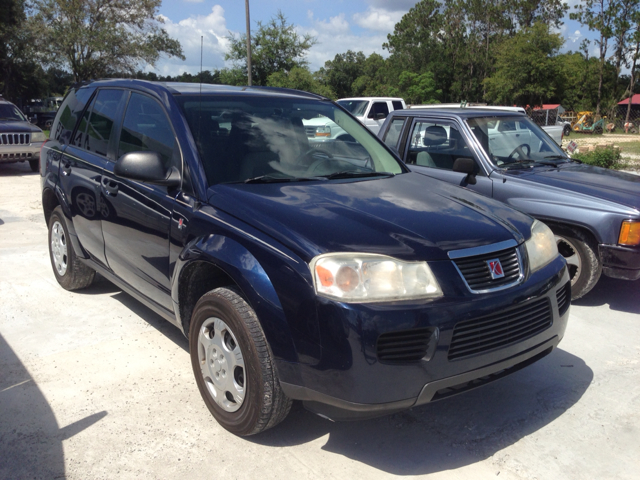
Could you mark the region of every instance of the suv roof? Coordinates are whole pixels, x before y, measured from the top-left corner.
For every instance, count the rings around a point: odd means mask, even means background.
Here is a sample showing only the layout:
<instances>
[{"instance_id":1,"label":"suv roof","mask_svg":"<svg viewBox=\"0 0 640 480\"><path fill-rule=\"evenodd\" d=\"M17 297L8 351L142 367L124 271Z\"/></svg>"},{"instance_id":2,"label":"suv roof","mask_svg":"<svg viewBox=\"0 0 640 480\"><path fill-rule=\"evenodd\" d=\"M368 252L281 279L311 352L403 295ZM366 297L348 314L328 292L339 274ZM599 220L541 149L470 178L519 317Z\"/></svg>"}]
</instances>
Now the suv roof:
<instances>
[{"instance_id":1,"label":"suv roof","mask_svg":"<svg viewBox=\"0 0 640 480\"><path fill-rule=\"evenodd\" d=\"M456 116L466 118L485 116L493 116L497 117L508 116L526 116L525 114L520 112L478 107L471 108L449 107L442 107L438 108L414 108L390 112L390 116L413 116L411 117L422 116L426 114L431 116L436 115Z\"/></svg>"},{"instance_id":2,"label":"suv roof","mask_svg":"<svg viewBox=\"0 0 640 480\"><path fill-rule=\"evenodd\" d=\"M135 87L152 90L158 93L163 91L174 95L187 94L226 94L231 93L239 95L247 94L272 96L277 95L297 96L303 98L309 98L325 100L327 98L320 95L297 90L276 87L244 86L233 86L216 84L176 82L156 82L144 80L132 79L105 79L93 81L85 82L81 86L88 85L99 87L109 86L118 87Z\"/></svg>"}]
</instances>

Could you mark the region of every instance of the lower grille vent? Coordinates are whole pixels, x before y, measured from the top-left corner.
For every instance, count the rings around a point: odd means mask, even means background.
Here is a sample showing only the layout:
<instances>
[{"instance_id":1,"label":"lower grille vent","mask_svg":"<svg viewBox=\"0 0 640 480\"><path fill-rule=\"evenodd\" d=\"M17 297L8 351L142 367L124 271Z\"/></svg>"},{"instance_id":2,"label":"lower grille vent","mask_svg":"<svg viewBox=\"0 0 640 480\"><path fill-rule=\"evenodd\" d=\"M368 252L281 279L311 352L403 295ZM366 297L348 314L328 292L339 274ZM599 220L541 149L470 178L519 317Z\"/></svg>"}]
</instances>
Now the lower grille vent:
<instances>
[{"instance_id":1,"label":"lower grille vent","mask_svg":"<svg viewBox=\"0 0 640 480\"><path fill-rule=\"evenodd\" d=\"M448 355L449 361L485 352L512 344L538 334L551 326L552 322L552 316L550 304L546 297L536 301L497 313L459 323L455 326Z\"/></svg>"},{"instance_id":2,"label":"lower grille vent","mask_svg":"<svg viewBox=\"0 0 640 480\"><path fill-rule=\"evenodd\" d=\"M567 282L564 286L558 289L556 294L559 312L560 316L564 315L568 309L570 304L571 292L571 283Z\"/></svg>"},{"instance_id":3,"label":"lower grille vent","mask_svg":"<svg viewBox=\"0 0 640 480\"><path fill-rule=\"evenodd\" d=\"M423 358L427 353L428 347L432 332L431 328L416 329L392 332L383 334L378 337L377 348L377 354L378 358L381 362L392 363L401 363L416 362Z\"/></svg>"}]
</instances>

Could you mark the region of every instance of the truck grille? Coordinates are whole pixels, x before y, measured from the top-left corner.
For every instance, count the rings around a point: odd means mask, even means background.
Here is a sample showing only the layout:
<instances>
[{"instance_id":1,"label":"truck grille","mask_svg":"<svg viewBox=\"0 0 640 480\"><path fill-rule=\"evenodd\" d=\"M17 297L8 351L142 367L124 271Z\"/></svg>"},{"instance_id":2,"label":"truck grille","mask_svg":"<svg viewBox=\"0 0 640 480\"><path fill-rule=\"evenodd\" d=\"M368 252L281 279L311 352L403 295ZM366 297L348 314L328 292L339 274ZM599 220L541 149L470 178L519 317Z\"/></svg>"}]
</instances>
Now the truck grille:
<instances>
[{"instance_id":1,"label":"truck grille","mask_svg":"<svg viewBox=\"0 0 640 480\"><path fill-rule=\"evenodd\" d=\"M316 131L316 127L314 126L305 126L305 132L307 136L307 137L314 138L315 136Z\"/></svg>"},{"instance_id":2,"label":"truck grille","mask_svg":"<svg viewBox=\"0 0 640 480\"><path fill-rule=\"evenodd\" d=\"M405 363L418 361L426 355L432 331L432 329L426 328L416 329L392 332L383 334L378 337L377 348L377 354L378 358L381 362L392 363Z\"/></svg>"},{"instance_id":3,"label":"truck grille","mask_svg":"<svg viewBox=\"0 0 640 480\"><path fill-rule=\"evenodd\" d=\"M516 247L486 254L469 257L465 257L453 260L456 266L466 282L470 290L474 292L488 291L518 283L522 276L522 271L517 249ZM504 277L493 279L487 262L495 259L499 259L504 273Z\"/></svg>"},{"instance_id":4,"label":"truck grille","mask_svg":"<svg viewBox=\"0 0 640 480\"><path fill-rule=\"evenodd\" d=\"M534 336L548 328L552 325L552 316L550 303L546 297L533 302L490 315L458 323L454 328L452 339L448 355L449 361L485 352L521 341Z\"/></svg>"},{"instance_id":5,"label":"truck grille","mask_svg":"<svg viewBox=\"0 0 640 480\"><path fill-rule=\"evenodd\" d=\"M30 140L31 134L27 133L2 133L0 136L0 145L26 145L30 144Z\"/></svg>"},{"instance_id":6,"label":"truck grille","mask_svg":"<svg viewBox=\"0 0 640 480\"><path fill-rule=\"evenodd\" d=\"M565 285L557 290L556 295L558 306L559 314L560 316L564 315L569 307L570 303L571 293L571 282L567 282Z\"/></svg>"}]
</instances>

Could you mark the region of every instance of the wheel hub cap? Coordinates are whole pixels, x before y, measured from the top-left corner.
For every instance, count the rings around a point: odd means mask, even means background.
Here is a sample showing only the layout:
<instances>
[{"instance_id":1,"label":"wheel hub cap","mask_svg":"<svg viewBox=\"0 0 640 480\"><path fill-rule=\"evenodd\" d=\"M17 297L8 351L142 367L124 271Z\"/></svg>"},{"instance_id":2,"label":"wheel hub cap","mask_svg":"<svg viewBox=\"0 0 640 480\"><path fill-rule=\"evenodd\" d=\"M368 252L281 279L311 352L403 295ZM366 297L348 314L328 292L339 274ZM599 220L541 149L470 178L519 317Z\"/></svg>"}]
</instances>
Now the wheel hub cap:
<instances>
[{"instance_id":1,"label":"wheel hub cap","mask_svg":"<svg viewBox=\"0 0 640 480\"><path fill-rule=\"evenodd\" d=\"M63 228L60 222L56 221L53 225L51 235L51 249L52 259L57 272L60 276L64 276L68 267L68 253L66 236Z\"/></svg>"},{"instance_id":2,"label":"wheel hub cap","mask_svg":"<svg viewBox=\"0 0 640 480\"><path fill-rule=\"evenodd\" d=\"M556 235L555 237L559 253L565 258L571 279L571 286L573 286L577 281L581 273L581 260L576 247L571 241L564 237L558 236Z\"/></svg>"},{"instance_id":3,"label":"wheel hub cap","mask_svg":"<svg viewBox=\"0 0 640 480\"><path fill-rule=\"evenodd\" d=\"M240 408L244 400L245 392L245 371L242 353L233 333L226 323L218 318L208 318L203 324L198 335L198 352L203 378L209 392L217 404L224 410L228 412L235 412Z\"/></svg>"}]
</instances>

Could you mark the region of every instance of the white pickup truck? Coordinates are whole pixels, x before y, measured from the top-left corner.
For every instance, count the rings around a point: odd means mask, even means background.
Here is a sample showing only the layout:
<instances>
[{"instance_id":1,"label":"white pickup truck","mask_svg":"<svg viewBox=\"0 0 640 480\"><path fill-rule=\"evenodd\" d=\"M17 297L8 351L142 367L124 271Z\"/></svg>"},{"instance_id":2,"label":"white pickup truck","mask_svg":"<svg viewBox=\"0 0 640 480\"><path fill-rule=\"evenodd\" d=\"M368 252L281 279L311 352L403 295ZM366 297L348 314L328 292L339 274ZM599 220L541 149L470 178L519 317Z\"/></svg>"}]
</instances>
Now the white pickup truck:
<instances>
[{"instance_id":1,"label":"white pickup truck","mask_svg":"<svg viewBox=\"0 0 640 480\"><path fill-rule=\"evenodd\" d=\"M346 109L374 133L377 134L381 126L390 112L407 108L405 102L402 98L384 97L355 97L353 98L346 98L337 100L338 104Z\"/></svg>"},{"instance_id":2,"label":"white pickup truck","mask_svg":"<svg viewBox=\"0 0 640 480\"><path fill-rule=\"evenodd\" d=\"M564 134L564 129L563 125L547 125L540 127L561 147ZM463 108L475 109L492 110L511 111L526 114L525 108L519 107L496 106L469 105ZM460 108L460 104L430 104L428 105L413 105L408 108L412 109L439 108L447 107ZM519 122L515 122L514 126L517 131L520 127ZM507 128L506 123L503 128Z\"/></svg>"}]
</instances>

